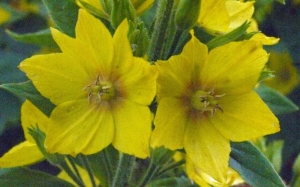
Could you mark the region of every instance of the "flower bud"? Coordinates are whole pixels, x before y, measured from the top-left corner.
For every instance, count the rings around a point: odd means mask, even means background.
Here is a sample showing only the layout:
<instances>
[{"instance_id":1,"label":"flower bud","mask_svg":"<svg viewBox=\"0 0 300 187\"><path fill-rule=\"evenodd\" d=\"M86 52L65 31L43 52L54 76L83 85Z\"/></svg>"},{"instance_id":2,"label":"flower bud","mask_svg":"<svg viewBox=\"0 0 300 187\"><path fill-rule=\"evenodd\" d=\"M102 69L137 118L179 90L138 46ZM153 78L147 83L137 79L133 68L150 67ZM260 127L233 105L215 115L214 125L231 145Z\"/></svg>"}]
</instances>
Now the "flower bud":
<instances>
[{"instance_id":1,"label":"flower bud","mask_svg":"<svg viewBox=\"0 0 300 187\"><path fill-rule=\"evenodd\" d=\"M138 24L136 26L131 22L130 21L130 26L129 33L128 37L131 45L132 45L133 49L133 52L134 56L141 57L143 57L146 53L148 49L149 45L149 38L147 30L143 22Z\"/></svg>"},{"instance_id":2,"label":"flower bud","mask_svg":"<svg viewBox=\"0 0 300 187\"><path fill-rule=\"evenodd\" d=\"M188 30L192 28L195 24L196 23L199 16L201 3L201 0L180 0L175 16L175 22L177 26L180 30Z\"/></svg>"},{"instance_id":3,"label":"flower bud","mask_svg":"<svg viewBox=\"0 0 300 187\"><path fill-rule=\"evenodd\" d=\"M114 28L118 28L116 27L126 18L131 21L134 22L136 21L136 17L135 10L130 0L113 0L113 4L111 14L111 23Z\"/></svg>"}]
</instances>

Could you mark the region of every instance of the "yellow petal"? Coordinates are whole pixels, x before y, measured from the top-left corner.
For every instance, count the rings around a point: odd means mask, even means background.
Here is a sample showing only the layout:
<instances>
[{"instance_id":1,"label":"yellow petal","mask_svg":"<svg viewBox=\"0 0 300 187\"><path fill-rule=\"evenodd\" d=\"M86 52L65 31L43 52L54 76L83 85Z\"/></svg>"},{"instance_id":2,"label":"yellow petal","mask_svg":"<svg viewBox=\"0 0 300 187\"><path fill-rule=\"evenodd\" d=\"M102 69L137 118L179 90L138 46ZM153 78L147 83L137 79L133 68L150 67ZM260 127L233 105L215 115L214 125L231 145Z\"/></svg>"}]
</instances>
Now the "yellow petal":
<instances>
[{"instance_id":1,"label":"yellow petal","mask_svg":"<svg viewBox=\"0 0 300 187\"><path fill-rule=\"evenodd\" d=\"M163 146L167 148L172 150L179 149L183 149L183 141L187 120L186 112L183 104L181 100L176 98L170 98L164 97L166 98L162 98L159 104L154 122L155 128L152 134L151 143L151 147L158 147Z\"/></svg>"},{"instance_id":2,"label":"yellow petal","mask_svg":"<svg viewBox=\"0 0 300 187\"><path fill-rule=\"evenodd\" d=\"M230 22L229 31L234 29L238 27L244 23L245 21L250 20L254 12L254 1L250 2L243 2L227 0L225 5L230 17Z\"/></svg>"},{"instance_id":3,"label":"yellow petal","mask_svg":"<svg viewBox=\"0 0 300 187\"><path fill-rule=\"evenodd\" d=\"M148 157L150 153L149 146L149 142L151 131L152 120L152 116L148 107L137 104L129 100L124 100L121 107L113 111L113 117L115 125L115 136L113 142L114 147L120 151L140 158L144 158Z\"/></svg>"},{"instance_id":4,"label":"yellow petal","mask_svg":"<svg viewBox=\"0 0 300 187\"><path fill-rule=\"evenodd\" d=\"M252 91L246 94L235 96L224 96L224 100L220 100L220 105L224 112L216 112L215 116L210 119L213 124L223 136L232 141L243 141L274 133L279 131L280 129L278 120L255 92Z\"/></svg>"},{"instance_id":5,"label":"yellow petal","mask_svg":"<svg viewBox=\"0 0 300 187\"><path fill-rule=\"evenodd\" d=\"M192 37L190 41L186 44L180 56L183 56L188 59L188 63L192 64L192 68L189 72L185 72L192 75L191 79L194 80L198 80L199 76L202 72L201 71L205 65L205 64L207 61L208 53L208 49L206 45L202 43L195 37L193 33L192 32ZM186 64L182 62L182 66L186 66Z\"/></svg>"},{"instance_id":6,"label":"yellow petal","mask_svg":"<svg viewBox=\"0 0 300 187\"><path fill-rule=\"evenodd\" d=\"M156 80L157 74L156 69L152 66L146 61L141 58L133 57L131 48L129 42L127 38L128 24L127 20L124 20L119 26L116 31L113 37L114 47L114 51L113 68L111 78L113 82L115 80L114 84L116 88L119 92L123 94L122 98L123 97L137 103L144 105L149 105L152 101L155 95L156 91Z\"/></svg>"},{"instance_id":7,"label":"yellow petal","mask_svg":"<svg viewBox=\"0 0 300 187\"><path fill-rule=\"evenodd\" d=\"M206 29L213 32L213 33L218 34L222 33L227 32L228 28L230 24L230 19L225 4L227 0L213 0L215 1L207 0L202 0L201 3L200 14L198 20L199 24Z\"/></svg>"},{"instance_id":8,"label":"yellow petal","mask_svg":"<svg viewBox=\"0 0 300 187\"><path fill-rule=\"evenodd\" d=\"M157 67L159 74L157 82L158 82L158 89L157 98L158 102L162 97L180 97L185 93L188 86L191 86L193 80L198 80L204 65L205 65L208 54L208 50L206 46L193 36L192 38L186 45L180 55L172 56L167 62L163 61L157 62Z\"/></svg>"},{"instance_id":9,"label":"yellow petal","mask_svg":"<svg viewBox=\"0 0 300 187\"><path fill-rule=\"evenodd\" d=\"M94 69L100 70L104 68L106 70L110 70L113 53L113 44L111 35L108 30L101 21L90 14L86 11L82 9L79 10L78 20L76 26L76 40L81 48L86 48L87 54L86 52L85 57L90 56L94 58L94 61L89 61ZM84 52L86 51L81 51Z\"/></svg>"},{"instance_id":10,"label":"yellow petal","mask_svg":"<svg viewBox=\"0 0 300 187\"><path fill-rule=\"evenodd\" d=\"M212 124L207 117L203 115L203 117L198 120L190 120L187 125L184 138L184 147L187 155L199 169L206 173L212 177L216 180L222 183L226 183L226 178L228 167L229 156L230 150L230 145L229 140L225 139Z\"/></svg>"},{"instance_id":11,"label":"yellow petal","mask_svg":"<svg viewBox=\"0 0 300 187\"><path fill-rule=\"evenodd\" d=\"M186 157L186 171L190 179L194 180L199 186L204 187L211 187L210 183L208 182L215 182L215 180L205 173L204 172L199 170L200 169L196 167L193 162L189 157ZM215 185L217 186L221 186L220 183L219 185Z\"/></svg>"},{"instance_id":12,"label":"yellow petal","mask_svg":"<svg viewBox=\"0 0 300 187\"><path fill-rule=\"evenodd\" d=\"M28 100L26 100L23 104L21 108L21 116L22 126L26 140L27 140L32 143L35 143L35 141L32 137L28 132L28 128L32 127L36 127L37 124L41 131L46 132L47 127L52 124L49 118L44 114L35 106Z\"/></svg>"},{"instance_id":13,"label":"yellow petal","mask_svg":"<svg viewBox=\"0 0 300 187\"><path fill-rule=\"evenodd\" d=\"M185 91L187 86L190 82L191 78L191 75L185 72L191 72L192 70L192 64L188 62L190 60L182 56L173 56L167 61L169 62L159 61L156 63L157 69L159 74L157 80L157 97L158 103L162 97L180 97Z\"/></svg>"},{"instance_id":14,"label":"yellow petal","mask_svg":"<svg viewBox=\"0 0 300 187\"><path fill-rule=\"evenodd\" d=\"M268 54L264 51L260 42L256 41L251 41L247 41L237 42L233 42L214 49L209 53L208 61L202 72L202 85L209 85L216 90L218 94L222 94L231 95L245 93L250 91L254 87L257 82L261 72L265 65L268 59Z\"/></svg>"},{"instance_id":15,"label":"yellow petal","mask_svg":"<svg viewBox=\"0 0 300 187\"><path fill-rule=\"evenodd\" d=\"M56 29L50 27L52 35L56 42L59 46L65 57L71 59L66 61L60 61L60 64L64 63L68 63L69 66L78 68L82 69L80 70L89 74L94 74L98 72L103 72L104 67L102 66L99 67L99 63L97 63L97 58L99 58L98 55L92 54L93 49L92 51L90 48L91 47L87 45L87 43L76 38L76 39L72 38L68 36ZM109 38L106 39L109 40ZM102 69L102 71L99 70Z\"/></svg>"},{"instance_id":16,"label":"yellow petal","mask_svg":"<svg viewBox=\"0 0 300 187\"><path fill-rule=\"evenodd\" d=\"M21 70L25 72L29 79L31 79L36 87L41 93L41 94L50 99L53 103L57 105L61 103L66 101L73 100L85 97L86 94L87 93L81 90L87 85L89 80L89 76L82 66L78 66L79 62L75 57L67 56L64 54L49 54L45 55L37 55L27 59L22 62L19 66Z\"/></svg>"},{"instance_id":17,"label":"yellow petal","mask_svg":"<svg viewBox=\"0 0 300 187\"><path fill-rule=\"evenodd\" d=\"M48 129L45 141L45 146L47 150L51 153L57 152L63 154L67 154L76 155L80 153L87 154L92 154L100 151L111 143L113 139L114 133L113 119L111 114L109 110L109 106L107 102L103 102L98 105L89 104L85 98L81 100L73 101L64 103L56 107L53 111L50 117L54 123Z\"/></svg>"},{"instance_id":18,"label":"yellow petal","mask_svg":"<svg viewBox=\"0 0 300 187\"><path fill-rule=\"evenodd\" d=\"M261 41L263 45L274 45L278 43L280 39L278 38L273 37L269 37L265 35L262 33L258 33L251 37L251 40L254 40Z\"/></svg>"},{"instance_id":19,"label":"yellow petal","mask_svg":"<svg viewBox=\"0 0 300 187\"><path fill-rule=\"evenodd\" d=\"M157 74L156 67L151 65L147 62L140 58L133 57L131 61L127 61L122 64L118 69L118 74L117 79L114 84L116 89L123 93L123 97L141 105L150 105L156 93L156 80Z\"/></svg>"},{"instance_id":20,"label":"yellow petal","mask_svg":"<svg viewBox=\"0 0 300 187\"><path fill-rule=\"evenodd\" d=\"M131 61L133 57L132 50L129 41L127 37L128 27L128 22L126 18L118 27L114 34L113 39L113 47L114 51L113 62L113 67L118 68L120 67L118 66L123 66L124 61Z\"/></svg>"},{"instance_id":21,"label":"yellow petal","mask_svg":"<svg viewBox=\"0 0 300 187\"><path fill-rule=\"evenodd\" d=\"M143 0L145 1L141 4L140 0L131 0L131 1L136 9L136 14L139 15L141 14L150 8L154 2L154 0Z\"/></svg>"},{"instance_id":22,"label":"yellow petal","mask_svg":"<svg viewBox=\"0 0 300 187\"><path fill-rule=\"evenodd\" d=\"M15 146L3 155L0 159L0 168L8 168L13 167L24 166L28 165L33 164L44 159L44 157L42 153L40 151L35 143L32 143L28 141L25 141Z\"/></svg>"}]
</instances>

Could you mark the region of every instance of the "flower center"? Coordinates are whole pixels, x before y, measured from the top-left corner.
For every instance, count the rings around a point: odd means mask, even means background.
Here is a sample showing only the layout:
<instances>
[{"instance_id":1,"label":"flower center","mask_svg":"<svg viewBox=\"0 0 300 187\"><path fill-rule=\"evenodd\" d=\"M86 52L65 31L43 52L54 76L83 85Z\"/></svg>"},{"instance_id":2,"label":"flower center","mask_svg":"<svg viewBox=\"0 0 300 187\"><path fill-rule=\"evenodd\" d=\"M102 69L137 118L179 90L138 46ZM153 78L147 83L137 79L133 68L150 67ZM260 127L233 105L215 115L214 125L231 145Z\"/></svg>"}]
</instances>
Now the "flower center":
<instances>
[{"instance_id":1,"label":"flower center","mask_svg":"<svg viewBox=\"0 0 300 187\"><path fill-rule=\"evenodd\" d=\"M89 85L84 88L83 90L87 90L88 94L88 99L90 103L96 100L97 102L106 101L112 99L115 95L115 91L112 83L108 81L101 81L98 75L96 82L95 80L95 83Z\"/></svg>"},{"instance_id":2,"label":"flower center","mask_svg":"<svg viewBox=\"0 0 300 187\"><path fill-rule=\"evenodd\" d=\"M215 95L213 91L206 92L202 90L197 90L191 97L191 104L194 109L199 110L203 113L206 112L210 112L212 117L218 109L223 113L223 111L222 107L219 105L218 100L220 98L224 96L226 94L219 95Z\"/></svg>"}]
</instances>

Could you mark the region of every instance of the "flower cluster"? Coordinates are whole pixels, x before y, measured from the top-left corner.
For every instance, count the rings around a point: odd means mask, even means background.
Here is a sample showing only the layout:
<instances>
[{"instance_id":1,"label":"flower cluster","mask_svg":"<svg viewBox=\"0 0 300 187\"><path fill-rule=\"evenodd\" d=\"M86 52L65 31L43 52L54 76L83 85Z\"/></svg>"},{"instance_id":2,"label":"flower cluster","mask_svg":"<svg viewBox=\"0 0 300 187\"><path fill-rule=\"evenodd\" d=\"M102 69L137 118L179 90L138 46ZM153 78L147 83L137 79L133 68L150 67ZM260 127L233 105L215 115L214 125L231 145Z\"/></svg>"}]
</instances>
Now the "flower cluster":
<instances>
[{"instance_id":1,"label":"flower cluster","mask_svg":"<svg viewBox=\"0 0 300 187\"><path fill-rule=\"evenodd\" d=\"M187 162L187 175L201 185L201 173L222 186L228 183L229 162L231 149L230 142L242 142L280 131L279 121L254 90L270 56L263 48L263 44L273 45L279 41L275 38L271 38L252 30L245 31L245 37L211 48L208 43L201 42L201 38L192 29L186 31L190 38L179 53L174 53L164 60L160 58L150 63L143 58L134 56L135 46L129 40L133 25L138 25L130 19L130 13L126 13L112 34L101 20L103 18L113 22L116 16L112 10L116 5L109 1L76 0L80 7L75 29L75 37L69 36L56 28L51 28L51 34L61 51L56 53L35 55L22 61L19 67L27 76L41 95L49 99L55 106L49 117L46 116L27 100L22 106L22 124L27 140L6 153L0 160L0 167L11 167L28 165L46 158L36 138L30 136L27 129L35 126L43 132L44 138L41 145L49 155L91 155L99 153L111 145L121 153L130 155L142 159L152 157L151 150L163 147L171 151L180 150L185 153ZM215 37L221 37L236 30L245 23L250 21L254 11L254 2L244 2L228 0L202 1L196 11L200 13L193 24ZM131 0L127 1L130 10L135 10L134 16L138 16L150 8L154 1ZM18 160L19 152L26 152L22 160ZM173 5L184 5L181 0ZM150 45L156 45L152 38Z\"/></svg>"}]
</instances>

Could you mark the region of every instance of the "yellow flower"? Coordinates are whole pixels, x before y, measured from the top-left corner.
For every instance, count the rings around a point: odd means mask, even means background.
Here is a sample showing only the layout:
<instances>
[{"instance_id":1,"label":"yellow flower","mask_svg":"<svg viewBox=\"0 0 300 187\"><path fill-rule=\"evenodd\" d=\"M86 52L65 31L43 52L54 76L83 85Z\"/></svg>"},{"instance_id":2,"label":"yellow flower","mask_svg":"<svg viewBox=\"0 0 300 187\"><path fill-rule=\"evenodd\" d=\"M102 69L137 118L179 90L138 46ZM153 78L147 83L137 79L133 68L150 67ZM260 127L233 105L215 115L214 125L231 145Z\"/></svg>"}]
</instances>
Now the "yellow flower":
<instances>
[{"instance_id":1,"label":"yellow flower","mask_svg":"<svg viewBox=\"0 0 300 187\"><path fill-rule=\"evenodd\" d=\"M283 94L287 94L291 92L299 83L299 77L297 69L293 64L293 62L288 52L283 52L283 53L272 51L270 55L270 58L268 64L268 68L274 72L275 77L270 79L265 80L265 83L269 86L279 91Z\"/></svg>"},{"instance_id":2,"label":"yellow flower","mask_svg":"<svg viewBox=\"0 0 300 187\"><path fill-rule=\"evenodd\" d=\"M211 1L205 0L207 1L201 1L200 14L198 19L198 23L205 29L209 32L217 35L224 34L233 30L243 24L245 21L250 20L254 11L254 5L253 7L254 2L241 2L234 0L219 0Z\"/></svg>"},{"instance_id":3,"label":"yellow flower","mask_svg":"<svg viewBox=\"0 0 300 187\"><path fill-rule=\"evenodd\" d=\"M127 36L128 25L127 21L123 21L114 34L113 38L102 22L84 10L80 9L76 29L76 39L72 38L53 28L51 30L54 39L60 47L62 53L34 56L23 61L20 65L20 69L24 71L42 95L48 98L57 106L53 111L50 117L55 123L48 128L46 133L45 146L50 153L70 154L75 155L79 153L92 154L100 151L111 143L120 151L143 158L149 156L149 142L152 116L148 106L153 100L156 90L156 69L147 62L141 58L134 57Z\"/></svg>"},{"instance_id":4,"label":"yellow flower","mask_svg":"<svg viewBox=\"0 0 300 187\"><path fill-rule=\"evenodd\" d=\"M261 42L248 40L249 41L233 42L214 49L209 52L206 46L200 42L193 36L191 40L187 43L180 55L174 56L167 61L161 61L157 62L157 67L159 74L157 82L158 86L157 96L158 108L154 122L155 128L152 134L151 143L152 147L164 146L169 149L174 150L184 148L187 155L200 170L206 173L222 183L226 183L226 176L228 169L228 164L230 149L230 145L229 141L240 142L264 135L274 133L280 131L277 119L259 97L253 90L268 59L268 55L262 48Z\"/></svg>"},{"instance_id":5,"label":"yellow flower","mask_svg":"<svg viewBox=\"0 0 300 187\"><path fill-rule=\"evenodd\" d=\"M36 144L34 139L32 137L28 132L28 128L38 125L39 128L45 133L47 126L51 123L49 118L48 118L38 109L29 101L26 100L23 104L21 108L21 116L22 126L24 134L26 140L15 146L0 158L0 168L6 168L29 165L35 163L44 159L44 156Z\"/></svg>"},{"instance_id":6,"label":"yellow flower","mask_svg":"<svg viewBox=\"0 0 300 187\"><path fill-rule=\"evenodd\" d=\"M0 24L2 24L9 20L11 16L11 14L4 9L0 7Z\"/></svg>"},{"instance_id":7,"label":"yellow flower","mask_svg":"<svg viewBox=\"0 0 300 187\"><path fill-rule=\"evenodd\" d=\"M244 183L244 181L241 177L236 171L231 168L228 168L227 175L227 179L225 183L220 183L222 182L217 181L209 175L205 173L195 166L191 160L192 159L186 158L186 171L189 177L190 178L198 184L199 186L204 187L212 187L210 186L219 187L227 187Z\"/></svg>"},{"instance_id":8,"label":"yellow flower","mask_svg":"<svg viewBox=\"0 0 300 187\"><path fill-rule=\"evenodd\" d=\"M93 12L91 13L94 13L99 16L104 18L109 19L110 15L110 11L112 0L110 1L106 1L107 5L103 6L103 4L99 1L101 0L76 0L77 4L83 8L85 8L89 9L90 8L86 6L83 4L88 4L94 10L92 10ZM154 2L154 0L131 0L131 2L133 5L136 11L136 15L140 15L150 8Z\"/></svg>"}]
</instances>

